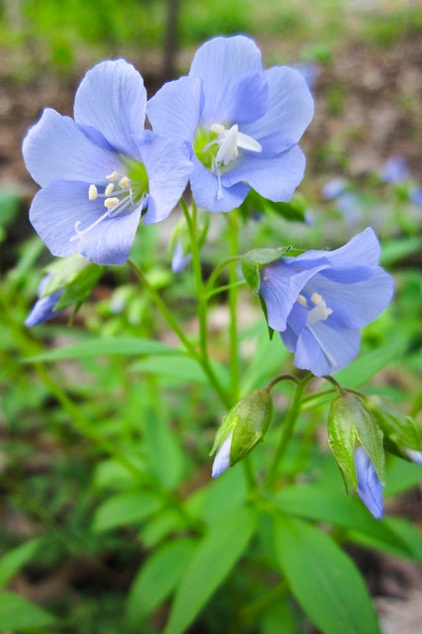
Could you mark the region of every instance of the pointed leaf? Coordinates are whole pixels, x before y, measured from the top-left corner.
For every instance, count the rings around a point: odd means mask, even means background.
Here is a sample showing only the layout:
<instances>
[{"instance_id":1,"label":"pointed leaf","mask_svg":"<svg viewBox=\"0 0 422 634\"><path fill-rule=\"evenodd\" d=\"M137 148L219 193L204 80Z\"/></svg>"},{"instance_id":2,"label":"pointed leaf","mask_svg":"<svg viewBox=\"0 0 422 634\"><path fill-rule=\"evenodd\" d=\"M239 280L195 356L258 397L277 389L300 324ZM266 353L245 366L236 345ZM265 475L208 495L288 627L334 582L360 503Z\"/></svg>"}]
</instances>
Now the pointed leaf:
<instances>
[{"instance_id":1,"label":"pointed leaf","mask_svg":"<svg viewBox=\"0 0 422 634\"><path fill-rule=\"evenodd\" d=\"M0 595L0 629L2 632L7 631L19 631L24 630L27 632L54 625L56 621L55 617L40 607L30 602L18 594L10 592L2 592Z\"/></svg>"},{"instance_id":2,"label":"pointed leaf","mask_svg":"<svg viewBox=\"0 0 422 634\"><path fill-rule=\"evenodd\" d=\"M126 623L125 631L129 634L139 634L140 626L145 617L153 612L170 594L176 586L194 550L195 542L189 537L168 543L158 548L140 568L131 587L126 606Z\"/></svg>"},{"instance_id":3,"label":"pointed leaf","mask_svg":"<svg viewBox=\"0 0 422 634\"><path fill-rule=\"evenodd\" d=\"M242 507L226 516L222 521L214 524L197 547L188 566L181 580L164 634L182 634L198 615L211 596L233 568L247 546L254 532L256 524L256 515L252 509Z\"/></svg>"},{"instance_id":4,"label":"pointed leaf","mask_svg":"<svg viewBox=\"0 0 422 634\"><path fill-rule=\"evenodd\" d=\"M380 629L371 598L359 573L350 559L330 537L317 528L301 520L293 519L284 516L276 521L276 554L278 563L299 603L316 626L325 634L366 634L380 634Z\"/></svg>"}]
</instances>

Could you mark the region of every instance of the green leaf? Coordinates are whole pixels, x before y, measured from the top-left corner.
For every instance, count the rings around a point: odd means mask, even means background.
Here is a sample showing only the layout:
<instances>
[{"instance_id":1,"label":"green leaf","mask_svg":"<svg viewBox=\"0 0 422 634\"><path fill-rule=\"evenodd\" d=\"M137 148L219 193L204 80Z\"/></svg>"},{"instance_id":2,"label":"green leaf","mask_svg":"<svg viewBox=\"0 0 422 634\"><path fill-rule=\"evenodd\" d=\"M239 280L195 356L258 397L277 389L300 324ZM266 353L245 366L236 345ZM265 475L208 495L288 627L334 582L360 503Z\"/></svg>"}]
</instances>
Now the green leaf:
<instances>
[{"instance_id":1,"label":"green leaf","mask_svg":"<svg viewBox=\"0 0 422 634\"><path fill-rule=\"evenodd\" d=\"M55 625L57 619L43 609L28 601L18 594L10 592L2 592L0 595L0 631L12 630L10 631L24 630L30 632L36 629Z\"/></svg>"},{"instance_id":2,"label":"green leaf","mask_svg":"<svg viewBox=\"0 0 422 634\"><path fill-rule=\"evenodd\" d=\"M276 519L275 545L277 561L300 605L316 626L325 634L363 634L379 634L380 630L371 598L360 574L350 559L330 537L317 528L303 521L284 516Z\"/></svg>"},{"instance_id":3,"label":"green leaf","mask_svg":"<svg viewBox=\"0 0 422 634\"><path fill-rule=\"evenodd\" d=\"M73 359L92 358L98 356L121 355L159 355L163 356L184 354L181 350L165 345L159 341L147 339L131 337L116 337L112 338L90 338L62 348L50 350L34 356L24 359L24 362L31 363L42 361L55 361Z\"/></svg>"},{"instance_id":4,"label":"green leaf","mask_svg":"<svg viewBox=\"0 0 422 634\"><path fill-rule=\"evenodd\" d=\"M372 516L356 496L351 496L335 491L330 491L320 486L310 485L298 485L285 488L274 499L277 508L288 514L327 524L332 524L343 527L348 531L357 531L372 538L376 539L378 548L386 548L391 551L402 556L409 557L411 551L406 543L393 531L386 525L385 521L381 522Z\"/></svg>"},{"instance_id":5,"label":"green leaf","mask_svg":"<svg viewBox=\"0 0 422 634\"><path fill-rule=\"evenodd\" d=\"M108 499L98 507L94 515L93 521L92 530L98 532L114 529L126 525L140 522L156 512L162 506L160 501L154 494L139 492L125 492L114 496Z\"/></svg>"},{"instance_id":6,"label":"green leaf","mask_svg":"<svg viewBox=\"0 0 422 634\"><path fill-rule=\"evenodd\" d=\"M179 585L164 634L182 634L194 620L215 591L222 583L233 568L247 546L254 532L256 524L256 515L252 509L242 507L225 517L219 522L214 524L198 545L182 578Z\"/></svg>"},{"instance_id":7,"label":"green leaf","mask_svg":"<svg viewBox=\"0 0 422 634\"><path fill-rule=\"evenodd\" d=\"M42 538L37 537L26 542L12 549L3 555L0 559L0 587L4 586L13 578L16 573L32 559L42 543Z\"/></svg>"},{"instance_id":8,"label":"green leaf","mask_svg":"<svg viewBox=\"0 0 422 634\"><path fill-rule=\"evenodd\" d=\"M391 341L367 353L360 356L349 365L335 374L336 380L342 385L351 388L355 388L365 384L372 377L389 364L401 358L408 347L409 343L409 337L399 335Z\"/></svg>"},{"instance_id":9,"label":"green leaf","mask_svg":"<svg viewBox=\"0 0 422 634\"><path fill-rule=\"evenodd\" d=\"M2 187L0 190L0 227L4 227L8 225L15 217L18 213L21 199L20 195L15 191L11 189Z\"/></svg>"},{"instance_id":10,"label":"green leaf","mask_svg":"<svg viewBox=\"0 0 422 634\"><path fill-rule=\"evenodd\" d=\"M170 542L157 549L141 567L132 584L127 600L125 612L125 631L129 634L139 634L142 621L158 607L171 593L175 588L194 550L195 543L190 537Z\"/></svg>"},{"instance_id":11,"label":"green leaf","mask_svg":"<svg viewBox=\"0 0 422 634\"><path fill-rule=\"evenodd\" d=\"M157 416L155 412L149 412L144 421L143 434L144 445L148 456L149 466L149 471L153 473L164 488L169 489L174 488L180 481L183 476L185 461L185 456L179 440L178 436L170 426L167 420L162 416Z\"/></svg>"},{"instance_id":12,"label":"green leaf","mask_svg":"<svg viewBox=\"0 0 422 634\"><path fill-rule=\"evenodd\" d=\"M130 371L138 372L142 372L168 378L176 384L191 382L197 383L203 385L208 385L209 381L197 361L181 354L168 358L164 364L162 359L153 357L137 361L131 366ZM228 384L228 379L227 372L223 366L216 362L212 362L213 369L223 384Z\"/></svg>"},{"instance_id":13,"label":"green leaf","mask_svg":"<svg viewBox=\"0 0 422 634\"><path fill-rule=\"evenodd\" d=\"M406 455L405 450L408 449L421 452L421 440L415 426L413 419L402 412L387 401L376 397L374 397L369 404L370 409L377 422L387 438L395 445L395 450L400 456L405 457L409 460L410 458Z\"/></svg>"}]
</instances>

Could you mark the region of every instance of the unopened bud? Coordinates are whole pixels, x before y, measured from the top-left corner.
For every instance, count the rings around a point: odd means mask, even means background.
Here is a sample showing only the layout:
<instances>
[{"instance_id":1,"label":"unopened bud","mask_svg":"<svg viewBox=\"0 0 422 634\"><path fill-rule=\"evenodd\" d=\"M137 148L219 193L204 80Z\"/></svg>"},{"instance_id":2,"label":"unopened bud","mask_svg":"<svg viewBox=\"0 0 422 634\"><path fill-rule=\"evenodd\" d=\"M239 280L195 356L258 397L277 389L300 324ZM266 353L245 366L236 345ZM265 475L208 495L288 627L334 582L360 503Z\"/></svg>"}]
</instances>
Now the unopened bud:
<instances>
[{"instance_id":1,"label":"unopened bud","mask_svg":"<svg viewBox=\"0 0 422 634\"><path fill-rule=\"evenodd\" d=\"M212 476L216 477L229 468L244 458L263 438L268 429L272 419L273 407L272 399L269 390L263 389L252 392L236 404L223 419L222 425L217 433L211 455L217 452L214 460Z\"/></svg>"}]
</instances>

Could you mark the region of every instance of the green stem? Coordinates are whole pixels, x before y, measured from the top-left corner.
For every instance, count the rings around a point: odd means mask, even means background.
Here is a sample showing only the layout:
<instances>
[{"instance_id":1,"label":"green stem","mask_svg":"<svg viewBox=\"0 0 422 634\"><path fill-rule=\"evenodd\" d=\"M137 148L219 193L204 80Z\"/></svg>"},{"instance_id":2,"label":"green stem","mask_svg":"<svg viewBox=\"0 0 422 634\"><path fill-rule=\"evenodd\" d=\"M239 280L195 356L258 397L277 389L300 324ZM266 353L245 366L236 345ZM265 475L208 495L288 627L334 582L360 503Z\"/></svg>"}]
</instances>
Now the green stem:
<instances>
[{"instance_id":1,"label":"green stem","mask_svg":"<svg viewBox=\"0 0 422 634\"><path fill-rule=\"evenodd\" d=\"M205 355L202 345L200 353L184 333L178 322L171 311L155 288L150 284L146 276L142 270L133 260L129 259L129 264L157 307L160 311L168 324L184 346L188 354L201 366L211 385L215 390L224 406L229 409L231 406L231 401L229 396L224 389L216 375L208 357L206 353L206 345L205 348ZM203 345L205 340L203 334Z\"/></svg>"},{"instance_id":2,"label":"green stem","mask_svg":"<svg viewBox=\"0 0 422 634\"><path fill-rule=\"evenodd\" d=\"M264 482L264 488L270 488L277 474L279 465L287 449L293 435L294 428L299 414L304 390L307 382L312 378L310 374L296 384L295 392L288 411L281 427L281 433L278 444L276 448L273 460L270 466Z\"/></svg>"},{"instance_id":3,"label":"green stem","mask_svg":"<svg viewBox=\"0 0 422 634\"><path fill-rule=\"evenodd\" d=\"M237 284L236 257L239 250L238 223L238 218L237 211L234 210L227 215L229 227L229 240L231 260L229 267L229 312L230 316L229 331L229 353L231 381L231 394L235 402L239 399L240 383L239 350L238 341L237 312L238 289Z\"/></svg>"}]
</instances>

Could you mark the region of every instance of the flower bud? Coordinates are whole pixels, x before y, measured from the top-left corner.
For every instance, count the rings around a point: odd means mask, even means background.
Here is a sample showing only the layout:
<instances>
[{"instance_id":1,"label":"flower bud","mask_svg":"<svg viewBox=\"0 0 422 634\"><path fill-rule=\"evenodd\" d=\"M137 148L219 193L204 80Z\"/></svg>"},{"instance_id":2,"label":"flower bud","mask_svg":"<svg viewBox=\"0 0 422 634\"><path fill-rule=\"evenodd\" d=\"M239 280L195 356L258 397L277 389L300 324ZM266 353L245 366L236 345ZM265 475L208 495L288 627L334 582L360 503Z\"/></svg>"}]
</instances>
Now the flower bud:
<instances>
[{"instance_id":1,"label":"flower bud","mask_svg":"<svg viewBox=\"0 0 422 634\"><path fill-rule=\"evenodd\" d=\"M384 445L386 450L404 459L413 461L417 464L422 465L422 442L420 436L412 418L401 411L385 400L378 397L373 397L369 403L369 407L372 414L384 434Z\"/></svg>"},{"instance_id":2,"label":"flower bud","mask_svg":"<svg viewBox=\"0 0 422 634\"><path fill-rule=\"evenodd\" d=\"M372 514L378 518L382 517L382 484L384 469L383 435L376 421L359 396L351 393L344 392L335 399L331 406L328 421L328 442L339 466Z\"/></svg>"},{"instance_id":3,"label":"flower bud","mask_svg":"<svg viewBox=\"0 0 422 634\"><path fill-rule=\"evenodd\" d=\"M212 476L216 477L229 468L244 458L263 438L268 429L272 419L273 407L272 399L269 390L264 389L254 391L238 402L223 419L222 424L219 429L210 455L216 454L213 465Z\"/></svg>"}]
</instances>

